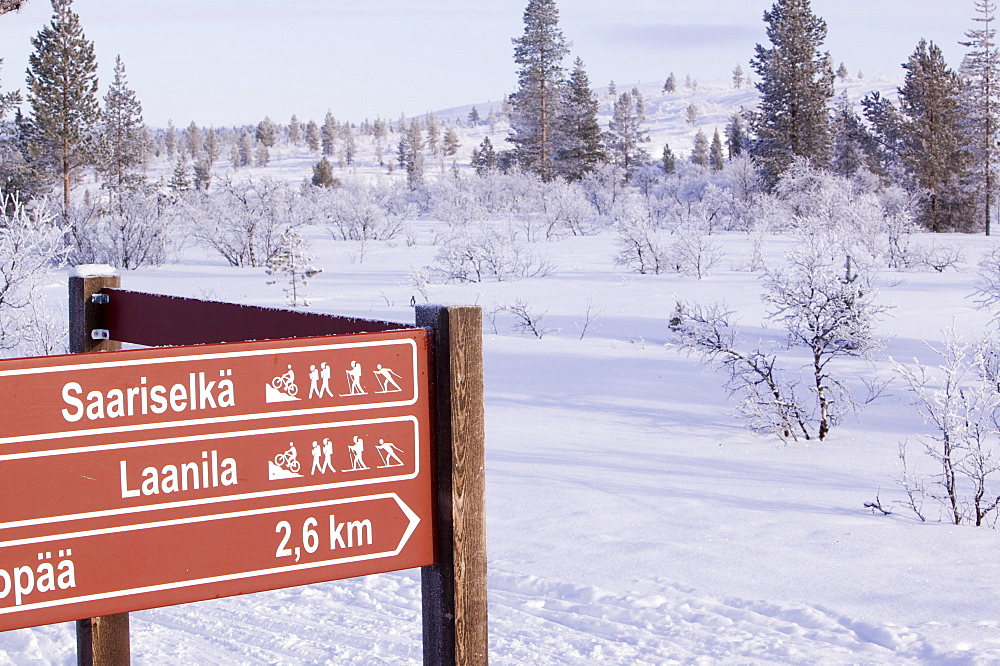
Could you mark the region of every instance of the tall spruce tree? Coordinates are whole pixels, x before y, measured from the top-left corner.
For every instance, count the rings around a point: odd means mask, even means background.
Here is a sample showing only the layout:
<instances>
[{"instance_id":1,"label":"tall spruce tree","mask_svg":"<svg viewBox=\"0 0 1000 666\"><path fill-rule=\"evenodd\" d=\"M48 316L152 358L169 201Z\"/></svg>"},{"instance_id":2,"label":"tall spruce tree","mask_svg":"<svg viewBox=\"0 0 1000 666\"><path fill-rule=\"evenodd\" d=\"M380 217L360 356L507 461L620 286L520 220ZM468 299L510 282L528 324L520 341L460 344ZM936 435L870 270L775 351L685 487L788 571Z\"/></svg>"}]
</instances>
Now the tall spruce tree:
<instances>
[{"instance_id":1,"label":"tall spruce tree","mask_svg":"<svg viewBox=\"0 0 1000 666\"><path fill-rule=\"evenodd\" d=\"M92 42L86 39L77 14L69 8L73 0L52 0L53 12L51 23L42 29L31 41L34 51L29 57L27 76L27 98L33 114L26 125L27 141L32 159L57 179L62 186L63 214L68 215L73 180L83 168L94 162L95 137L99 115L97 64Z\"/></svg>"},{"instance_id":2,"label":"tall spruce tree","mask_svg":"<svg viewBox=\"0 0 1000 666\"><path fill-rule=\"evenodd\" d=\"M906 71L903 86L899 89L900 107L903 118L900 146L902 160L914 182L911 186L924 195L920 221L931 231L971 230L971 196L961 187L971 163L970 154L965 150L961 132L962 116L959 99L962 88L961 78L947 66L940 48L921 39L915 51L903 66Z\"/></svg>"},{"instance_id":3,"label":"tall spruce tree","mask_svg":"<svg viewBox=\"0 0 1000 666\"><path fill-rule=\"evenodd\" d=\"M758 159L773 184L796 156L808 158L817 166L828 165L831 145L830 120L827 104L833 93L833 73L830 55L821 50L827 31L826 23L812 12L809 0L778 0L764 15L770 48L758 44L751 65L759 77L756 87L761 94L758 110L751 114L750 121L752 135L751 154Z\"/></svg>"},{"instance_id":4,"label":"tall spruce tree","mask_svg":"<svg viewBox=\"0 0 1000 666\"><path fill-rule=\"evenodd\" d=\"M644 103L641 95L637 89L620 94L614 106L613 115L609 125L609 149L615 163L622 168L626 180L630 180L631 176L635 169L648 163L650 157L641 145L649 141L648 132L642 128L645 122Z\"/></svg>"},{"instance_id":5,"label":"tall spruce tree","mask_svg":"<svg viewBox=\"0 0 1000 666\"><path fill-rule=\"evenodd\" d=\"M271 119L267 116L257 125L255 137L258 142L268 148L274 147L277 139L277 128Z\"/></svg>"},{"instance_id":6,"label":"tall spruce tree","mask_svg":"<svg viewBox=\"0 0 1000 666\"><path fill-rule=\"evenodd\" d=\"M597 117L599 106L591 88L582 60L577 58L570 76L560 118L563 143L558 156L558 173L569 181L578 180L591 171L607 158L602 138L602 131Z\"/></svg>"},{"instance_id":7,"label":"tall spruce tree","mask_svg":"<svg viewBox=\"0 0 1000 666\"><path fill-rule=\"evenodd\" d=\"M716 129L710 146L709 161L711 167L715 170L721 171L724 167L723 145L718 129Z\"/></svg>"},{"instance_id":8,"label":"tall spruce tree","mask_svg":"<svg viewBox=\"0 0 1000 666\"><path fill-rule=\"evenodd\" d=\"M184 139L187 153L192 159L196 159L202 152L204 143L201 130L193 119L188 127L184 131Z\"/></svg>"},{"instance_id":9,"label":"tall spruce tree","mask_svg":"<svg viewBox=\"0 0 1000 666\"><path fill-rule=\"evenodd\" d=\"M336 141L339 131L339 126L336 120L329 110L325 116L324 122L321 128L321 135L322 151L324 156L331 157L335 154Z\"/></svg>"},{"instance_id":10,"label":"tall spruce tree","mask_svg":"<svg viewBox=\"0 0 1000 666\"><path fill-rule=\"evenodd\" d=\"M507 139L514 144L516 159L525 170L538 174L545 181L551 180L556 172L555 162L561 142L559 117L564 84L563 58L568 52L568 46L558 25L558 12L554 0L530 0L523 14L524 30L522 37L511 40L515 47L514 60L518 67L518 90L510 96L512 108L511 123L512 135Z\"/></svg>"},{"instance_id":11,"label":"tall spruce tree","mask_svg":"<svg viewBox=\"0 0 1000 666\"><path fill-rule=\"evenodd\" d=\"M704 167L708 167L710 158L709 151L709 142L703 131L699 129L695 136L692 151L690 156L690 160L693 164Z\"/></svg>"},{"instance_id":12,"label":"tall spruce tree","mask_svg":"<svg viewBox=\"0 0 1000 666\"><path fill-rule=\"evenodd\" d=\"M730 118L730 120L725 129L726 143L729 159L731 160L742 153L746 147L747 143L747 136L741 113L734 113Z\"/></svg>"},{"instance_id":13,"label":"tall spruce tree","mask_svg":"<svg viewBox=\"0 0 1000 666\"><path fill-rule=\"evenodd\" d=\"M676 158L668 144L666 142L663 148L661 160L661 167L664 173L669 174L675 173L676 165Z\"/></svg>"},{"instance_id":14,"label":"tall spruce tree","mask_svg":"<svg viewBox=\"0 0 1000 666\"><path fill-rule=\"evenodd\" d=\"M974 166L969 172L967 179L967 189L974 198L980 225L986 235L991 235L991 226L997 189L997 168L1000 161L1000 150L997 143L997 135L1000 128L1000 50L997 46L994 22L996 18L996 3L992 0L975 0L976 16L972 19L980 26L965 32L969 40L961 43L970 49L965 58L962 69L965 86L963 92L963 121L962 132L966 148Z\"/></svg>"},{"instance_id":15,"label":"tall spruce tree","mask_svg":"<svg viewBox=\"0 0 1000 666\"><path fill-rule=\"evenodd\" d=\"M320 149L320 132L319 127L314 120L309 120L306 126L305 133L305 139L307 146L310 151L315 152Z\"/></svg>"},{"instance_id":16,"label":"tall spruce tree","mask_svg":"<svg viewBox=\"0 0 1000 666\"><path fill-rule=\"evenodd\" d=\"M98 171L112 198L121 208L123 196L129 191L141 185L145 179L142 170L147 158L146 128L144 124L141 105L134 91L129 88L124 65L119 55L116 59L113 79L104 98L104 108L101 120L100 149L98 164Z\"/></svg>"}]
</instances>

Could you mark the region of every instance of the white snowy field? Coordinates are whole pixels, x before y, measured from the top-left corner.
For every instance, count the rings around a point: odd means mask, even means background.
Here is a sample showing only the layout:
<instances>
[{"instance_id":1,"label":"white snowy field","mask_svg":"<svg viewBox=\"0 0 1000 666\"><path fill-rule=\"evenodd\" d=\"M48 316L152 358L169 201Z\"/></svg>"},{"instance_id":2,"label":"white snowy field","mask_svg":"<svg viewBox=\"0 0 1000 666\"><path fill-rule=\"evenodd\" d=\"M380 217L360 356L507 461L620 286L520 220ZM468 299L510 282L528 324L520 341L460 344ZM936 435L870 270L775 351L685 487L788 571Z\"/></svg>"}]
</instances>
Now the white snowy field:
<instances>
[{"instance_id":1,"label":"white snowy field","mask_svg":"<svg viewBox=\"0 0 1000 666\"><path fill-rule=\"evenodd\" d=\"M506 314L485 322L490 649L494 664L825 663L994 663L1000 659L1000 534L992 529L945 525L932 510L923 524L901 504L904 495L896 483L898 443L928 432L897 379L882 399L831 432L829 441L788 443L748 432L722 387L724 376L669 346L668 317L677 298L701 303L724 302L736 313L748 338L780 335L776 328L763 329L760 276L740 269L749 240L741 233L717 235L727 255L708 278L633 274L614 265L614 233L535 244L557 267L551 276L512 282L430 286L430 302L481 305L487 312L519 298L544 316L542 340L514 333ZM408 571L133 613L132 650L137 664L401 664L421 662L419 573ZM947 326L970 338L993 329L990 313L975 309L971 295L977 259L996 242L979 236L925 236L924 241L961 246L964 261L945 273L883 271L879 277L880 301L893 307L878 327L886 346L871 362L843 361L838 364L851 387L862 390L861 377L892 377L888 358L936 361L923 343L939 344ZM432 262L435 221L412 222L416 245L374 243L359 264L357 244L333 241L319 228L306 229L323 272L309 286L314 311L412 322L411 296L424 300L406 278L412 269ZM263 269L236 269L191 247L179 262L123 274L124 288L261 305L284 305L280 285L267 285ZM0 664L69 664L75 661L73 626L66 624L0 634ZM789 237L769 237L764 251L776 263L791 244ZM891 515L874 514L862 505L878 496ZM588 305L595 316L581 338ZM64 285L50 289L52 299L64 298Z\"/></svg>"}]
</instances>

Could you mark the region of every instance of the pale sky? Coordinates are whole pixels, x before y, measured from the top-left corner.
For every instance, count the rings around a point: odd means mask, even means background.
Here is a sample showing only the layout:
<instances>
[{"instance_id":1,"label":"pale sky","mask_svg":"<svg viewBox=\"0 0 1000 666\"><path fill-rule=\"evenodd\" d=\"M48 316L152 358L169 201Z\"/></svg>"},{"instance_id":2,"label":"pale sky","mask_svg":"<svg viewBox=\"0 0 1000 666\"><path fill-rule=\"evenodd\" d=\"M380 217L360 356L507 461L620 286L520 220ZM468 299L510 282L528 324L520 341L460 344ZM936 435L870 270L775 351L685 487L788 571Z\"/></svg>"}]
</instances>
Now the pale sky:
<instances>
[{"instance_id":1,"label":"pale sky","mask_svg":"<svg viewBox=\"0 0 1000 666\"><path fill-rule=\"evenodd\" d=\"M514 89L516 79L511 40L523 32L522 13L528 0L439 0L429 4L406 0L371 0L365 3L320 0L77 0L72 4L95 47L101 70L102 96L117 54L123 57L131 87L137 91L148 123L162 128L170 118L177 125L222 126L257 122L266 115L284 124L294 112L302 120L321 120L328 109L339 119L390 118L499 99ZM737 62L748 72L755 43L766 43L762 15L774 0L557 0L563 33L572 44L570 59L581 56L594 86L664 80L672 70L679 78L728 79ZM852 74L896 76L921 37L939 43L952 67L958 68L964 49L957 44L972 25L973 0L812 0L812 9L829 23L827 46L837 66L843 60ZM31 39L52 17L49 0L30 0L22 11L0 16L0 85L4 91L23 87Z\"/></svg>"}]
</instances>

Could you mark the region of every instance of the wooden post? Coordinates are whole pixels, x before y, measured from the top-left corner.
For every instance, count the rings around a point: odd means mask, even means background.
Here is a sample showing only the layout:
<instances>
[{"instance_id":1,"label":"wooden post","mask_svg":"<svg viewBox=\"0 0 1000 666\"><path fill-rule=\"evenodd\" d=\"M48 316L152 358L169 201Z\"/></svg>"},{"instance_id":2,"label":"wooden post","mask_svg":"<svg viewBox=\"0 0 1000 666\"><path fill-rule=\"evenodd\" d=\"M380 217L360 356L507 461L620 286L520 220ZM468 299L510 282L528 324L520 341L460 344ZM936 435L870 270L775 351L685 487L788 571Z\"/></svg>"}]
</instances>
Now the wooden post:
<instances>
[{"instance_id":1,"label":"wooden post","mask_svg":"<svg viewBox=\"0 0 1000 666\"><path fill-rule=\"evenodd\" d=\"M432 330L434 371L432 383L435 400L435 434L433 467L435 472L435 565L422 568L423 641L425 666L477 665L488 663L487 559L485 525L484 445L485 441L482 336L482 313L479 307L417 306L416 324Z\"/></svg>"},{"instance_id":2,"label":"wooden post","mask_svg":"<svg viewBox=\"0 0 1000 666\"><path fill-rule=\"evenodd\" d=\"M120 350L121 343L113 340L92 338L91 331L103 328L100 315L100 306L92 301L92 296L104 288L120 288L120 276L108 274L106 267L102 271L89 272L87 266L80 266L69 280L69 349L71 353L82 353ZM129 619L128 612L77 621L78 665L83 666L127 666L130 662Z\"/></svg>"}]
</instances>

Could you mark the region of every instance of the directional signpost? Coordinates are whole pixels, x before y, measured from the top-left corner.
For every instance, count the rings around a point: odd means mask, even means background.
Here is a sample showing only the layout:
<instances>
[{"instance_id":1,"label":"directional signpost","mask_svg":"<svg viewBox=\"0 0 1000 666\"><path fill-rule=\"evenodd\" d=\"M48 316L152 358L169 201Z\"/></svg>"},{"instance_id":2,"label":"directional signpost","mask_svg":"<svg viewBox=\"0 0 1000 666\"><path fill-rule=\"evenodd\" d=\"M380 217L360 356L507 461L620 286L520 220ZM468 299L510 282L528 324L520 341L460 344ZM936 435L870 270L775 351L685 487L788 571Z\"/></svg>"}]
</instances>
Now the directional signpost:
<instances>
[{"instance_id":1,"label":"directional signpost","mask_svg":"<svg viewBox=\"0 0 1000 666\"><path fill-rule=\"evenodd\" d=\"M431 564L433 560L430 479L427 331L414 329L399 332L126 351L0 361L0 557L0 630Z\"/></svg>"},{"instance_id":2,"label":"directional signpost","mask_svg":"<svg viewBox=\"0 0 1000 666\"><path fill-rule=\"evenodd\" d=\"M393 325L374 321L371 332L318 336L332 322L337 331L358 327L358 321L295 313L257 309L244 318L236 305L218 304L226 322L202 322L199 336L214 343L116 351L115 329L128 341L187 339L191 332L175 325L188 312L210 317L210 304L176 299L109 290L123 298L104 322L95 316L90 297L101 280L73 278L71 302L87 301L70 335L74 352L110 346L104 353L0 361L0 631L88 617L78 623L81 663L128 663L128 611L423 566L425 570L425 663L485 663L485 542L482 527L481 366L457 378L441 327L388 329ZM464 397L446 394L463 382L473 388L472 456L456 450L442 435L462 427ZM285 320L314 337L227 342L227 322L243 341L256 330L281 331ZM167 310L173 325L152 326L159 305ZM459 635L478 624L475 646ZM460 601L476 586L475 604ZM128 315L142 311L142 323L129 323ZM434 369L432 350L447 362ZM469 538L474 548L452 544Z\"/></svg>"}]
</instances>

